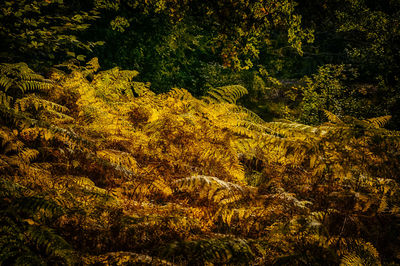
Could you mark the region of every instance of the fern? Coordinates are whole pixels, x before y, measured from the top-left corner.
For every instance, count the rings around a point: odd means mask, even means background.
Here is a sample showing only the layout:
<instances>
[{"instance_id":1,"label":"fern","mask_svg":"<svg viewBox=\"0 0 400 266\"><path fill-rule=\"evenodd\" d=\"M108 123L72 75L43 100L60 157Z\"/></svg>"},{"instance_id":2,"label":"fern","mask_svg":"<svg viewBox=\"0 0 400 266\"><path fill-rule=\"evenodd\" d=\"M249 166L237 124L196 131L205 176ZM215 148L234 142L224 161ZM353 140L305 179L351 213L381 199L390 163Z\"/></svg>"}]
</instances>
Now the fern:
<instances>
[{"instance_id":1,"label":"fern","mask_svg":"<svg viewBox=\"0 0 400 266\"><path fill-rule=\"evenodd\" d=\"M7 109L11 108L13 100L13 97L7 95L5 92L1 91L0 92L0 104L3 108Z\"/></svg>"},{"instance_id":2,"label":"fern","mask_svg":"<svg viewBox=\"0 0 400 266\"><path fill-rule=\"evenodd\" d=\"M29 191L11 182L1 181L0 185L2 193L0 195L0 206L2 207L0 211L0 230L1 234L0 241L0 264L27 264L34 263L43 264L47 263L66 264L71 264L76 262L75 253L67 242L55 232L47 227L38 225L38 222L45 217L58 217L64 211L57 204L38 197L31 197L23 195Z\"/></svg>"},{"instance_id":3,"label":"fern","mask_svg":"<svg viewBox=\"0 0 400 266\"><path fill-rule=\"evenodd\" d=\"M113 264L118 265L122 264L135 265L176 265L167 261L152 257L148 255L135 253L131 252L108 252L110 253L103 254L96 256L88 256L83 259L85 264L91 265L92 264Z\"/></svg>"},{"instance_id":4,"label":"fern","mask_svg":"<svg viewBox=\"0 0 400 266\"><path fill-rule=\"evenodd\" d=\"M244 206L239 208L223 207L219 209L216 213L214 217L216 223L221 230L225 230L228 232L238 234L245 236L254 237L259 237L266 236L267 232L266 228L272 224L274 220L275 213L278 211L277 207L271 206L267 207L255 206L248 207Z\"/></svg>"},{"instance_id":5,"label":"fern","mask_svg":"<svg viewBox=\"0 0 400 266\"><path fill-rule=\"evenodd\" d=\"M331 112L330 112L326 110L324 110L324 112L329 121L333 123L339 124L343 123L341 119L337 116Z\"/></svg>"},{"instance_id":6,"label":"fern","mask_svg":"<svg viewBox=\"0 0 400 266\"><path fill-rule=\"evenodd\" d=\"M35 95L29 95L17 100L15 104L15 109L22 112L26 111L27 108L32 107L36 110L34 111L39 111L40 109L51 110L62 113L69 112L68 108L65 107L56 103L43 99L40 98Z\"/></svg>"},{"instance_id":7,"label":"fern","mask_svg":"<svg viewBox=\"0 0 400 266\"><path fill-rule=\"evenodd\" d=\"M227 86L215 88L208 91L206 96L203 97L203 99L209 102L221 103L223 102L230 103L234 104L240 98L248 93L247 89L242 86L238 85L230 85L232 86Z\"/></svg>"},{"instance_id":8,"label":"fern","mask_svg":"<svg viewBox=\"0 0 400 266\"><path fill-rule=\"evenodd\" d=\"M115 150L99 150L101 151L97 151L97 155L104 159L108 160L112 163L119 166L122 166L128 169L134 173L137 171L137 163L135 159L129 153L117 151Z\"/></svg>"},{"instance_id":9,"label":"fern","mask_svg":"<svg viewBox=\"0 0 400 266\"><path fill-rule=\"evenodd\" d=\"M366 242L362 240L355 239L353 240L348 239L341 242L342 248L348 250L343 253L340 265L381 265L379 254L375 248L371 243Z\"/></svg>"},{"instance_id":10,"label":"fern","mask_svg":"<svg viewBox=\"0 0 400 266\"><path fill-rule=\"evenodd\" d=\"M176 99L188 101L194 100L194 97L186 90L182 88L172 88L169 92L165 94L167 97L171 97Z\"/></svg>"},{"instance_id":11,"label":"fern","mask_svg":"<svg viewBox=\"0 0 400 266\"><path fill-rule=\"evenodd\" d=\"M51 81L45 79L41 75L37 74L32 70L24 63L10 64L4 64L0 64L0 86L5 93L10 96L20 96L25 93L31 91L45 91L50 89L52 85Z\"/></svg>"},{"instance_id":12,"label":"fern","mask_svg":"<svg viewBox=\"0 0 400 266\"><path fill-rule=\"evenodd\" d=\"M376 128L380 128L384 127L391 118L391 116L387 115L389 116L384 116L373 118L368 119L364 120L372 126Z\"/></svg>"},{"instance_id":13,"label":"fern","mask_svg":"<svg viewBox=\"0 0 400 266\"><path fill-rule=\"evenodd\" d=\"M85 67L69 65L70 73L54 70L52 76L57 82L51 92L43 87L32 93L30 85L18 90L19 83L8 85L13 74L20 82L24 74L14 66L2 72L0 116L0 213L0 259L5 264L22 263L30 259L34 264L170 263L193 265L216 264L316 264L320 263L335 264L358 261L379 265L380 258L376 246L383 260L389 257L387 250L395 250L398 241L388 237L398 230L396 219L400 212L399 189L397 178L400 141L398 133L381 128L388 118L364 120L327 114L330 122L315 127L288 121L265 122L253 112L235 104L247 91L241 86L229 86L213 89L205 96L198 99L185 90L175 88L166 93L155 95L148 84L135 81L137 72L115 69L99 72L98 60L93 59ZM389 239L390 248L376 245ZM41 81L41 76L33 76L28 81Z\"/></svg>"},{"instance_id":14,"label":"fern","mask_svg":"<svg viewBox=\"0 0 400 266\"><path fill-rule=\"evenodd\" d=\"M246 240L240 239L220 238L222 239L209 239L174 243L168 246L164 250L164 256L168 258L172 258L176 260L189 262L194 265L203 265L208 263L217 264L227 264L244 265L250 263L255 256L252 249Z\"/></svg>"},{"instance_id":15,"label":"fern","mask_svg":"<svg viewBox=\"0 0 400 266\"><path fill-rule=\"evenodd\" d=\"M240 186L235 184L223 181L215 177L209 176L198 175L190 177L187 178L179 179L174 182L179 190L184 191L193 192L197 192L200 199L206 199L212 202L223 205L237 201L241 199L246 196L247 191Z\"/></svg>"},{"instance_id":16,"label":"fern","mask_svg":"<svg viewBox=\"0 0 400 266\"><path fill-rule=\"evenodd\" d=\"M130 197L138 198L139 199L143 199L143 197L154 198L161 195L163 197L168 197L173 194L173 190L167 182L160 178L156 178L152 181L148 180L147 183L144 179L142 182L137 182L129 181L124 183L124 189L122 189L122 193Z\"/></svg>"}]
</instances>

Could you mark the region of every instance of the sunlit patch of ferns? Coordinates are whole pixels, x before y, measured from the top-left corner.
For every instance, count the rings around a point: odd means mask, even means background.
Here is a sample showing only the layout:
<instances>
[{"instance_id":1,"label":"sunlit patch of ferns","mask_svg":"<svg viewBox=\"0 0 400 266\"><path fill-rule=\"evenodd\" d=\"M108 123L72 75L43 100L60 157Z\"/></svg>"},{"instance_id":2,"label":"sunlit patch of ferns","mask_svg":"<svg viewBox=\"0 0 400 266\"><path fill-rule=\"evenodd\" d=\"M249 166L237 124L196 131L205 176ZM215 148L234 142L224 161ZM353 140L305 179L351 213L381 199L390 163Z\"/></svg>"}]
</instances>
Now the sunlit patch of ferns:
<instances>
[{"instance_id":1,"label":"sunlit patch of ferns","mask_svg":"<svg viewBox=\"0 0 400 266\"><path fill-rule=\"evenodd\" d=\"M183 191L191 194L192 196L196 195L195 197L200 200L206 200L214 203L223 205L238 201L245 197L249 191L239 185L228 182L223 181L215 177L209 176L198 175L190 177L176 180L174 183L179 191Z\"/></svg>"},{"instance_id":2,"label":"sunlit patch of ferns","mask_svg":"<svg viewBox=\"0 0 400 266\"><path fill-rule=\"evenodd\" d=\"M400 210L400 200L398 182L400 133L382 128L390 117L386 116L361 120L349 117L338 117L326 111L329 122L319 126L309 126L287 121L266 122L252 112L235 104L248 91L242 86L228 86L211 89L203 98L196 98L184 89L173 88L168 92L157 95L150 91L150 84L134 81L138 73L117 68L99 72L98 59L93 59L85 66L66 65L71 71L70 75L56 69L51 76L58 82L54 85L22 64L1 64L0 119L0 158L2 218L0 230L4 231L4 238L0 238L2 258L5 264L22 262L30 257L35 264L110 263L170 264L158 258L189 265L220 264L317 264L326 261L333 264L359 263L379 265L380 243L395 226ZM390 225L386 230L376 219L386 219ZM70 245L82 252L77 258Z\"/></svg>"}]
</instances>

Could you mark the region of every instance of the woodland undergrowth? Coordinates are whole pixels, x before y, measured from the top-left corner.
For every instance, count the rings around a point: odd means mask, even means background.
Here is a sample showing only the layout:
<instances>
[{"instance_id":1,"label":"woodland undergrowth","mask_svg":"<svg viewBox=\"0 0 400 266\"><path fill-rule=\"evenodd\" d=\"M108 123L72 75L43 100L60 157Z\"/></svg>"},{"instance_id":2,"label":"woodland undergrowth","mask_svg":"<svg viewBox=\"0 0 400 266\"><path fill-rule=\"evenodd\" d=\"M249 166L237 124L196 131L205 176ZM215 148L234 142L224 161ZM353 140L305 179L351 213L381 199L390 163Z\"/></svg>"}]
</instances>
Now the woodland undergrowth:
<instances>
[{"instance_id":1,"label":"woodland undergrowth","mask_svg":"<svg viewBox=\"0 0 400 266\"><path fill-rule=\"evenodd\" d=\"M67 265L82 264L115 265L143 264L178 265L349 265L380 265L400 262L400 192L399 188L400 156L400 133L383 129L390 116L361 120L351 117L339 117L327 111L326 115L330 122L317 126L309 126L288 121L266 122L236 102L248 92L244 87L237 85L214 88L201 98L196 98L183 88L175 88L166 93L156 94L150 90L150 84L136 81L138 72L116 68L101 72L95 57L85 66L66 64L54 67L47 78L35 73L24 63L0 65L0 126L0 264Z\"/></svg>"}]
</instances>

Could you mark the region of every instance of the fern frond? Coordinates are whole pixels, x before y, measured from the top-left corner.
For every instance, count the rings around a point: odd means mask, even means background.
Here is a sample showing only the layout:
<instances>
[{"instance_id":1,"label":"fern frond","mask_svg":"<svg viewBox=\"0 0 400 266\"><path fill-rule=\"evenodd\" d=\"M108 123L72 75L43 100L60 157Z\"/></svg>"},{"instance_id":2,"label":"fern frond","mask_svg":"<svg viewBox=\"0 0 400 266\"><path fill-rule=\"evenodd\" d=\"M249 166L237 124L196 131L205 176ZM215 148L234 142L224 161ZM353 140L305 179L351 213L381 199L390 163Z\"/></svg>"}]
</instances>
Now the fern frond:
<instances>
[{"instance_id":1,"label":"fern frond","mask_svg":"<svg viewBox=\"0 0 400 266\"><path fill-rule=\"evenodd\" d=\"M303 140L311 136L312 137L316 137L318 133L319 133L318 128L298 123L290 122L271 122L266 125L269 129L270 129L272 134L283 137L295 137L302 138Z\"/></svg>"},{"instance_id":2,"label":"fern frond","mask_svg":"<svg viewBox=\"0 0 400 266\"><path fill-rule=\"evenodd\" d=\"M99 59L95 57L93 58L89 61L87 63L85 67L85 69L91 73L97 72L100 67L98 60Z\"/></svg>"},{"instance_id":3,"label":"fern frond","mask_svg":"<svg viewBox=\"0 0 400 266\"><path fill-rule=\"evenodd\" d=\"M198 240L183 242L176 242L166 247L164 253L166 257L179 258L183 261L204 265L205 264L247 264L251 262L255 255L248 242L244 239L236 238L238 239L226 238L220 239L212 239Z\"/></svg>"},{"instance_id":4,"label":"fern frond","mask_svg":"<svg viewBox=\"0 0 400 266\"><path fill-rule=\"evenodd\" d=\"M167 97L171 97L175 99L184 100L192 100L195 98L191 95L192 94L185 89L181 88L172 88L170 91L165 94Z\"/></svg>"},{"instance_id":5,"label":"fern frond","mask_svg":"<svg viewBox=\"0 0 400 266\"><path fill-rule=\"evenodd\" d=\"M10 88L14 81L13 79L3 75L1 75L0 78L0 86L3 88L4 92L7 92L9 88Z\"/></svg>"},{"instance_id":6,"label":"fern frond","mask_svg":"<svg viewBox=\"0 0 400 266\"><path fill-rule=\"evenodd\" d=\"M344 255L341 261L341 266L351 266L364 265L368 265L366 264L365 264L363 259L356 254L352 253L347 253L349 254Z\"/></svg>"},{"instance_id":7,"label":"fern frond","mask_svg":"<svg viewBox=\"0 0 400 266\"><path fill-rule=\"evenodd\" d=\"M121 70L117 67L106 71L102 71L95 75L93 80L91 84L96 90L97 95L102 98L109 101L114 100L118 98L123 94L133 97L133 91L140 95L148 93L149 88L143 83L137 82L133 82L132 79L138 75L138 71L128 70Z\"/></svg>"},{"instance_id":8,"label":"fern frond","mask_svg":"<svg viewBox=\"0 0 400 266\"><path fill-rule=\"evenodd\" d=\"M230 183L211 176L198 175L190 177L176 180L174 183L180 191L184 191L198 193L198 197L202 199L206 199L215 203L224 205L233 202L237 201L241 199L245 196L246 192L244 188L236 184Z\"/></svg>"},{"instance_id":9,"label":"fern frond","mask_svg":"<svg viewBox=\"0 0 400 266\"><path fill-rule=\"evenodd\" d=\"M151 183L151 187L154 188L155 188L165 196L167 197L173 194L173 192L171 188L163 179L159 178L157 179Z\"/></svg>"},{"instance_id":10,"label":"fern frond","mask_svg":"<svg viewBox=\"0 0 400 266\"><path fill-rule=\"evenodd\" d=\"M0 210L0 264L6 263L7 264L21 263L26 264L34 263L38 261L42 264L46 264L50 262L58 264L66 264L71 265L76 263L76 258L75 253L69 244L53 230L45 226L39 225L40 221L59 218L64 213L64 209L54 202L38 196L29 196L33 191L19 185L11 181L4 180L0 180L0 206L3 206ZM30 258L30 262L25 260Z\"/></svg>"},{"instance_id":11,"label":"fern frond","mask_svg":"<svg viewBox=\"0 0 400 266\"><path fill-rule=\"evenodd\" d=\"M28 113L19 112L11 108L6 108L5 106L1 105L0 106L0 119L2 120L4 124L9 126L12 128L25 128L38 124L37 120L30 117Z\"/></svg>"},{"instance_id":12,"label":"fern frond","mask_svg":"<svg viewBox=\"0 0 400 266\"><path fill-rule=\"evenodd\" d=\"M34 160L39 154L39 152L37 150L33 149L25 149L21 151L18 156L24 161L26 162L30 162Z\"/></svg>"},{"instance_id":13,"label":"fern frond","mask_svg":"<svg viewBox=\"0 0 400 266\"><path fill-rule=\"evenodd\" d=\"M155 94L154 92L150 90L150 85L146 83L140 82L133 82L135 81L131 82L132 90L140 97L148 97L155 96Z\"/></svg>"},{"instance_id":14,"label":"fern frond","mask_svg":"<svg viewBox=\"0 0 400 266\"><path fill-rule=\"evenodd\" d=\"M360 239L347 239L341 242L341 251L339 251L344 253L343 254L340 265L376 265L380 266L381 264L379 254L375 247L370 243L364 241Z\"/></svg>"},{"instance_id":15,"label":"fern frond","mask_svg":"<svg viewBox=\"0 0 400 266\"><path fill-rule=\"evenodd\" d=\"M53 102L40 98L35 95L28 95L23 98L19 99L15 102L15 108L20 111L24 112L27 108L32 107L37 111L40 109L53 110L58 112L62 112L64 113L69 111L68 108Z\"/></svg>"},{"instance_id":16,"label":"fern frond","mask_svg":"<svg viewBox=\"0 0 400 266\"><path fill-rule=\"evenodd\" d=\"M209 102L224 103L222 102L233 103L231 104L236 103L237 100L248 93L247 89L240 85L229 85L231 86L226 86L215 88L212 89L207 92L206 96L203 97L203 99Z\"/></svg>"},{"instance_id":17,"label":"fern frond","mask_svg":"<svg viewBox=\"0 0 400 266\"><path fill-rule=\"evenodd\" d=\"M39 250L44 251L46 256L48 256L50 261L52 260L67 264L76 263L77 258L76 253L68 243L62 237L58 235L51 229L45 227L29 226L25 233L27 240L32 242Z\"/></svg>"},{"instance_id":18,"label":"fern frond","mask_svg":"<svg viewBox=\"0 0 400 266\"><path fill-rule=\"evenodd\" d=\"M107 160L116 165L124 167L132 171L132 172L136 172L138 168L137 163L134 157L130 154L126 152L123 152L115 150L99 150L101 151L97 151L97 155L102 158Z\"/></svg>"},{"instance_id":19,"label":"fern frond","mask_svg":"<svg viewBox=\"0 0 400 266\"><path fill-rule=\"evenodd\" d=\"M131 181L124 183L124 193L129 196L138 198L147 197L152 197L157 196L168 197L173 194L173 190L167 182L161 178L156 178L153 180L149 180L145 181L145 180L135 182Z\"/></svg>"},{"instance_id":20,"label":"fern frond","mask_svg":"<svg viewBox=\"0 0 400 266\"><path fill-rule=\"evenodd\" d=\"M176 265L167 261L159 259L148 255L135 253L131 252L110 252L108 253L95 256L90 256L88 255L83 258L84 264L89 265L101 264L122 265L161 265L170 266Z\"/></svg>"},{"instance_id":21,"label":"fern frond","mask_svg":"<svg viewBox=\"0 0 400 266\"><path fill-rule=\"evenodd\" d=\"M5 108L11 108L13 100L13 97L7 95L5 92L1 91L0 92L0 105L4 107Z\"/></svg>"},{"instance_id":22,"label":"fern frond","mask_svg":"<svg viewBox=\"0 0 400 266\"><path fill-rule=\"evenodd\" d=\"M5 64L0 64L0 87L5 93L13 95L17 95L18 91L23 94L29 91L46 91L50 89L52 85L51 81L46 79L29 68L27 64L23 63L9 64L3 63Z\"/></svg>"},{"instance_id":23,"label":"fern frond","mask_svg":"<svg viewBox=\"0 0 400 266\"><path fill-rule=\"evenodd\" d=\"M216 218L221 220L225 224L230 227L236 226L237 230L247 233L255 233L258 231L263 230L263 226L262 222L271 218L268 216L271 215L271 211L269 208L257 207L252 207L232 208L228 207L219 209L215 216Z\"/></svg>"},{"instance_id":24,"label":"fern frond","mask_svg":"<svg viewBox=\"0 0 400 266\"><path fill-rule=\"evenodd\" d=\"M40 197L21 197L23 198L18 198L14 200L12 207L21 217L27 217L39 219L43 216L50 217L58 217L65 212L59 205L53 202Z\"/></svg>"},{"instance_id":25,"label":"fern frond","mask_svg":"<svg viewBox=\"0 0 400 266\"><path fill-rule=\"evenodd\" d=\"M372 127L378 128L380 128L384 127L391 118L391 116L389 115L385 116L383 116L367 119L362 121L369 123Z\"/></svg>"},{"instance_id":26,"label":"fern frond","mask_svg":"<svg viewBox=\"0 0 400 266\"><path fill-rule=\"evenodd\" d=\"M21 92L25 94L25 93L33 91L45 91L50 89L52 85L53 84L46 82L41 81L43 80L38 81L34 80L22 80L24 81L15 82L15 84L14 85L21 90Z\"/></svg>"},{"instance_id":27,"label":"fern frond","mask_svg":"<svg viewBox=\"0 0 400 266\"><path fill-rule=\"evenodd\" d=\"M242 106L238 105L233 105L231 111L237 113L241 113L246 115L245 118L246 121L250 121L257 124L261 125L265 124L265 121L254 112Z\"/></svg>"},{"instance_id":28,"label":"fern frond","mask_svg":"<svg viewBox=\"0 0 400 266\"><path fill-rule=\"evenodd\" d=\"M330 122L337 124L342 124L343 122L340 118L331 112L327 110L323 110L325 115Z\"/></svg>"}]
</instances>

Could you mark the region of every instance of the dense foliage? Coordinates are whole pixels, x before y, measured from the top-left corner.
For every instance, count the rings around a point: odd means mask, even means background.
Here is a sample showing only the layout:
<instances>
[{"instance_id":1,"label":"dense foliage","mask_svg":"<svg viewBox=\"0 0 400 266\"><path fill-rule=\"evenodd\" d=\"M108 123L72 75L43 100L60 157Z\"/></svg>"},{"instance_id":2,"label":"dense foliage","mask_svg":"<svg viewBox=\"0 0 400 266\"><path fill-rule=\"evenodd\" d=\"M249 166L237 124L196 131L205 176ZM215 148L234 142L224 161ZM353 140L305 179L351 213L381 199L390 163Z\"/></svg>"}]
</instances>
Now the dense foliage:
<instances>
[{"instance_id":1,"label":"dense foliage","mask_svg":"<svg viewBox=\"0 0 400 266\"><path fill-rule=\"evenodd\" d=\"M315 127L289 122L265 122L252 112L234 103L247 92L243 86L227 86L212 89L202 98L195 98L187 90L175 88L164 94L154 94L145 83L131 81L138 72L115 69L98 72L97 59L92 59L86 67L69 66L70 75L54 68L49 81L29 69L26 64L1 64L2 107L1 150L2 193L1 258L2 263L91 263L108 261L154 263L257 263L321 263L326 260L335 263L357 260L375 265L382 260L392 261L399 247L398 228L400 192L396 177L400 169L399 158L400 134L382 129L389 117L360 120L350 117L342 119L326 111L331 122Z\"/></svg>"},{"instance_id":2,"label":"dense foliage","mask_svg":"<svg viewBox=\"0 0 400 266\"><path fill-rule=\"evenodd\" d=\"M398 0L373 1L365 0L284 1L270 0L213 1L181 0L94 0L86 1L40 0L0 1L0 197L0 265L342 265L396 265L400 263L400 169L399 68L400 4Z\"/></svg>"}]
</instances>

